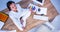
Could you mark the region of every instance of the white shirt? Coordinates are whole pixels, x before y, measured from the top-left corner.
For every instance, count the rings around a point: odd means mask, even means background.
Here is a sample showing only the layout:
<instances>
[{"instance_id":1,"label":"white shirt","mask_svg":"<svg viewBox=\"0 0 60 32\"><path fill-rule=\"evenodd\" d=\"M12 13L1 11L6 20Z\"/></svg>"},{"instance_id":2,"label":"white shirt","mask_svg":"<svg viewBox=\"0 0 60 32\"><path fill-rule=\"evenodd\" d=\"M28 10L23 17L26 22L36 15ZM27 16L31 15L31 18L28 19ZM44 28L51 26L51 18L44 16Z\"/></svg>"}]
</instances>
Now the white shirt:
<instances>
[{"instance_id":1,"label":"white shirt","mask_svg":"<svg viewBox=\"0 0 60 32\"><path fill-rule=\"evenodd\" d=\"M31 13L29 10L30 9L23 9L18 5L20 4L16 4L18 12L11 11L9 12L9 16L13 21L14 24L21 30L23 30L22 27L23 26L25 27L26 25L26 21L27 17L29 17ZM20 17L24 17L22 19L24 20L23 25L21 24L20 21Z\"/></svg>"}]
</instances>

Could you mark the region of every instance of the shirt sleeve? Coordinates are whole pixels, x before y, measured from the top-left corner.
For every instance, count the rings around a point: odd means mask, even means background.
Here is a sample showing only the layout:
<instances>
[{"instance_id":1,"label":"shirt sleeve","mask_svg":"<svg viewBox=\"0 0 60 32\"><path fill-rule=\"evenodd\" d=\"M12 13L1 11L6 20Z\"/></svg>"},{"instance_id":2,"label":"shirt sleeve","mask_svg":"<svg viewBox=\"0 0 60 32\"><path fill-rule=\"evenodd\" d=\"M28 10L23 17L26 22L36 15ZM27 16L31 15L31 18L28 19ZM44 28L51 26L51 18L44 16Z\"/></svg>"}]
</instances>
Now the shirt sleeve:
<instances>
[{"instance_id":1,"label":"shirt sleeve","mask_svg":"<svg viewBox=\"0 0 60 32\"><path fill-rule=\"evenodd\" d=\"M26 20L30 16L31 12L29 11L29 9L24 9L25 11L23 12L25 14L23 15L23 20L24 20L23 25L25 27L26 26ZM25 13L24 12L25 12Z\"/></svg>"},{"instance_id":2,"label":"shirt sleeve","mask_svg":"<svg viewBox=\"0 0 60 32\"><path fill-rule=\"evenodd\" d=\"M20 5L18 4L16 4L17 9L20 13L22 9Z\"/></svg>"},{"instance_id":3,"label":"shirt sleeve","mask_svg":"<svg viewBox=\"0 0 60 32\"><path fill-rule=\"evenodd\" d=\"M12 15L10 13L9 16L12 20L13 22L18 28L19 29L22 31L23 31L22 26L19 20Z\"/></svg>"}]
</instances>

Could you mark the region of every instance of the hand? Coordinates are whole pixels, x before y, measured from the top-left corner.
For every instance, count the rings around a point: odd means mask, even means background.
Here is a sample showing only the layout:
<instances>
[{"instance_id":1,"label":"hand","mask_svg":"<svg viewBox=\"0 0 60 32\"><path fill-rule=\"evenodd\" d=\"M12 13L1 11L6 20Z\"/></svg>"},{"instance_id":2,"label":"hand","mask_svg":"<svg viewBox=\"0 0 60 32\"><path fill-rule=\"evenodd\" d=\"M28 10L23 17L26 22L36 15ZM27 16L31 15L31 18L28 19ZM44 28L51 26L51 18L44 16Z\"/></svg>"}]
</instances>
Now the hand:
<instances>
[{"instance_id":1,"label":"hand","mask_svg":"<svg viewBox=\"0 0 60 32\"><path fill-rule=\"evenodd\" d=\"M20 21L23 26L23 22L24 22L21 16Z\"/></svg>"},{"instance_id":2,"label":"hand","mask_svg":"<svg viewBox=\"0 0 60 32\"><path fill-rule=\"evenodd\" d=\"M25 29L24 25L22 28Z\"/></svg>"}]
</instances>

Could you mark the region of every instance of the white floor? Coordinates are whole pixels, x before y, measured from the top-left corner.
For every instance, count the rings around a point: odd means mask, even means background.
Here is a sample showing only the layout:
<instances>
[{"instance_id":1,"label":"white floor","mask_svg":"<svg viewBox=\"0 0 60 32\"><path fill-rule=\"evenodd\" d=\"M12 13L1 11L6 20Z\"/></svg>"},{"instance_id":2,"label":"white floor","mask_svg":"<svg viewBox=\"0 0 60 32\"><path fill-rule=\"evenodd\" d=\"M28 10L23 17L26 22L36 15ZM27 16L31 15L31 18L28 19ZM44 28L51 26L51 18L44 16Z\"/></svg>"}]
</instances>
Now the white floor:
<instances>
[{"instance_id":1,"label":"white floor","mask_svg":"<svg viewBox=\"0 0 60 32\"><path fill-rule=\"evenodd\" d=\"M53 19L52 24L55 28L54 32L55 31L59 31L60 29L60 15L59 15L57 16L56 16L54 20Z\"/></svg>"},{"instance_id":2,"label":"white floor","mask_svg":"<svg viewBox=\"0 0 60 32\"><path fill-rule=\"evenodd\" d=\"M54 6L59 14L60 14L60 0L51 0L51 2Z\"/></svg>"}]
</instances>

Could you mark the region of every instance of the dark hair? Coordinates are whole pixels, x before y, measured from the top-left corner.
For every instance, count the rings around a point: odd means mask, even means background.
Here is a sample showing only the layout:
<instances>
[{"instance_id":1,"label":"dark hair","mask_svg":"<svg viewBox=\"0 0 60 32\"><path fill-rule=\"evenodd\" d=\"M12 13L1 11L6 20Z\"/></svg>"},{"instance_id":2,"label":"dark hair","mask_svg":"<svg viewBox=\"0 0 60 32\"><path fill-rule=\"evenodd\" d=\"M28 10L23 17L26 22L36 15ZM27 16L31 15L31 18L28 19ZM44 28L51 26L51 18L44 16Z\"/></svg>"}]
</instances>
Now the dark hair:
<instances>
[{"instance_id":1,"label":"dark hair","mask_svg":"<svg viewBox=\"0 0 60 32\"><path fill-rule=\"evenodd\" d=\"M7 3L7 7L9 10L10 11L11 10L10 6L12 3L16 3L13 1L8 1Z\"/></svg>"}]
</instances>

